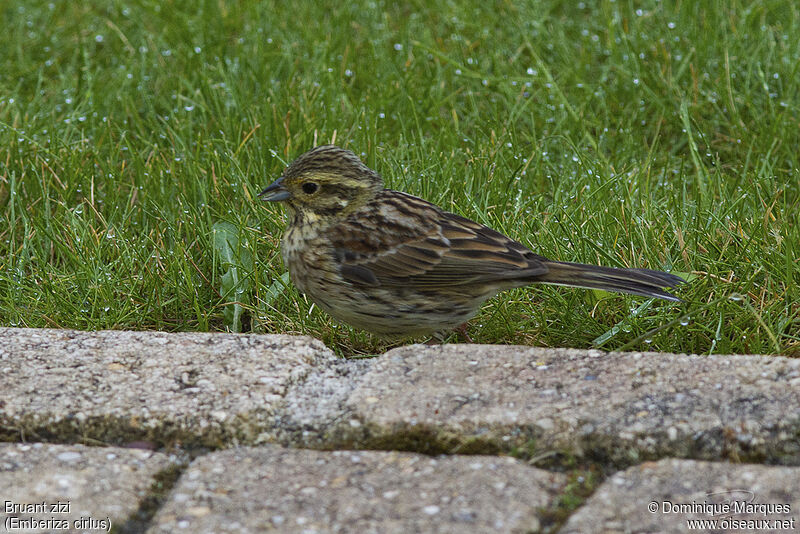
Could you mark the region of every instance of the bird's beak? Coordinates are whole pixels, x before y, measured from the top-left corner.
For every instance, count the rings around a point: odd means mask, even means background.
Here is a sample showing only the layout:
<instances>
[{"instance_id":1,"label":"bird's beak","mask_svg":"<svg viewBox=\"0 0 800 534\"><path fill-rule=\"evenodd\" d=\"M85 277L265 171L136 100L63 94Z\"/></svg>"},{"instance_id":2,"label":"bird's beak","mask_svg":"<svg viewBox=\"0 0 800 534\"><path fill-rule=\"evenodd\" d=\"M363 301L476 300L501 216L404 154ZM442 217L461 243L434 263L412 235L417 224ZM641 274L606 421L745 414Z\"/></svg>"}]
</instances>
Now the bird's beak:
<instances>
[{"instance_id":1,"label":"bird's beak","mask_svg":"<svg viewBox=\"0 0 800 534\"><path fill-rule=\"evenodd\" d=\"M274 202L287 200L291 197L291 193L289 191L283 184L284 177L280 177L258 194L259 198L264 201Z\"/></svg>"}]
</instances>

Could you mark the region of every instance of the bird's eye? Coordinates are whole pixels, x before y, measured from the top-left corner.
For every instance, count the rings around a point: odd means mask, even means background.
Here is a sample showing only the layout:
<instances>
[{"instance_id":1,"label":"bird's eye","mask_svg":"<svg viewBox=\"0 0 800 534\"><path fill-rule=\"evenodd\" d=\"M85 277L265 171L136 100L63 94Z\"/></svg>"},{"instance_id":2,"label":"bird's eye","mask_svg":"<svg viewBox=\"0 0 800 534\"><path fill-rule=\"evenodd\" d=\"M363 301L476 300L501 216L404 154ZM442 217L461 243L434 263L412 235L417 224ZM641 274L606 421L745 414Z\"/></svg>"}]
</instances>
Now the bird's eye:
<instances>
[{"instance_id":1,"label":"bird's eye","mask_svg":"<svg viewBox=\"0 0 800 534\"><path fill-rule=\"evenodd\" d=\"M318 184L317 184L313 182L306 182L302 184L302 188L303 192L310 195L311 194L315 193L318 189Z\"/></svg>"}]
</instances>

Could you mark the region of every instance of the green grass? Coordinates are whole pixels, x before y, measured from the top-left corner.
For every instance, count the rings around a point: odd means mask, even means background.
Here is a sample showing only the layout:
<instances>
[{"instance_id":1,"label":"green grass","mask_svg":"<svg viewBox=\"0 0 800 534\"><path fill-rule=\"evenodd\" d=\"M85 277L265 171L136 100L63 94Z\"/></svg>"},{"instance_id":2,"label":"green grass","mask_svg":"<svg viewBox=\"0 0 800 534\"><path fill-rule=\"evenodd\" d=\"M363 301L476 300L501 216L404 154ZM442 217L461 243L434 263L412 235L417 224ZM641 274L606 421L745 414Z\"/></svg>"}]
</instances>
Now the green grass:
<instances>
[{"instance_id":1,"label":"green grass","mask_svg":"<svg viewBox=\"0 0 800 534\"><path fill-rule=\"evenodd\" d=\"M323 9L318 2L133 1L55 2L19 1L0 4L4 30L0 36L0 324L9 326L220 331L233 326L238 316L245 331L315 335L344 354L375 353L390 344L336 324L284 282L279 243L283 222L280 208L258 202L253 195L280 174L286 163L315 144L332 141L355 150L393 186L492 226L555 259L693 273L679 304L565 288L538 287L508 292L488 302L468 330L476 342L660 350L680 352L800 354L800 10L788 1L637 2L471 1L334 3ZM218 224L231 231L221 242L212 230Z\"/></svg>"}]
</instances>

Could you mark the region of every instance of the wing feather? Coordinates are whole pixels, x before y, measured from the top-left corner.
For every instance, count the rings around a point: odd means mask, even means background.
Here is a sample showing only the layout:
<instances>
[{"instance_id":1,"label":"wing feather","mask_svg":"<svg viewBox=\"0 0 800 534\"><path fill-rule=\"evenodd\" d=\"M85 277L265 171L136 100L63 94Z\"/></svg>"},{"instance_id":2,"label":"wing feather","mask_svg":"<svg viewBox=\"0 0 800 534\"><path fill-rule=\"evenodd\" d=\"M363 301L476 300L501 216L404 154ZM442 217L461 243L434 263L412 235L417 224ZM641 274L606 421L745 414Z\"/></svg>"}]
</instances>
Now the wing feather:
<instances>
[{"instance_id":1,"label":"wing feather","mask_svg":"<svg viewBox=\"0 0 800 534\"><path fill-rule=\"evenodd\" d=\"M481 224L445 211L421 199L403 193L385 190L362 212L354 213L346 220L329 231L328 237L342 266L341 272L344 278L355 285L407 286L413 278L413 286L457 286L463 284L486 283L544 274L548 270L540 258L521 244Z\"/></svg>"}]
</instances>

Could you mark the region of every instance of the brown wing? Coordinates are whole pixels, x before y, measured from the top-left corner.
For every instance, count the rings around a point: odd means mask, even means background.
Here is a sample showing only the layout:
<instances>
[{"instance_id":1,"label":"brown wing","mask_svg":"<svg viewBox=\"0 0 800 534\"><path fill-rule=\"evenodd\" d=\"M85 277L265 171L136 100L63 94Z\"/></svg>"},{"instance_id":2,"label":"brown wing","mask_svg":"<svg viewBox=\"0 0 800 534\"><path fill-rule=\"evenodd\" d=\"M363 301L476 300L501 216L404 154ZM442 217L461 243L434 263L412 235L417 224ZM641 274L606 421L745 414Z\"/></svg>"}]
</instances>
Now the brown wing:
<instances>
[{"instance_id":1,"label":"brown wing","mask_svg":"<svg viewBox=\"0 0 800 534\"><path fill-rule=\"evenodd\" d=\"M344 278L354 284L392 286L407 285L411 283L415 286L449 286L525 278L543 274L548 270L539 257L519 243L483 225L451 213L445 212L431 203L403 193L388 190L380 193L367 212L363 211L348 218L346 222L330 230L330 238Z\"/></svg>"}]
</instances>

